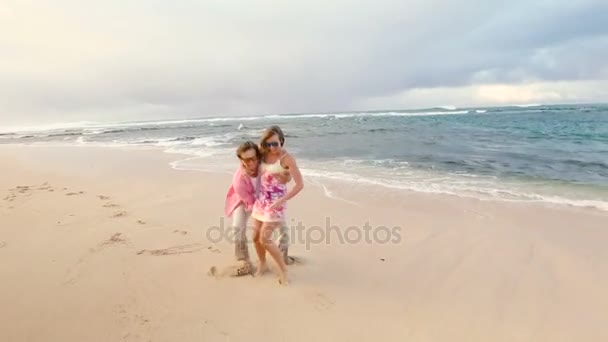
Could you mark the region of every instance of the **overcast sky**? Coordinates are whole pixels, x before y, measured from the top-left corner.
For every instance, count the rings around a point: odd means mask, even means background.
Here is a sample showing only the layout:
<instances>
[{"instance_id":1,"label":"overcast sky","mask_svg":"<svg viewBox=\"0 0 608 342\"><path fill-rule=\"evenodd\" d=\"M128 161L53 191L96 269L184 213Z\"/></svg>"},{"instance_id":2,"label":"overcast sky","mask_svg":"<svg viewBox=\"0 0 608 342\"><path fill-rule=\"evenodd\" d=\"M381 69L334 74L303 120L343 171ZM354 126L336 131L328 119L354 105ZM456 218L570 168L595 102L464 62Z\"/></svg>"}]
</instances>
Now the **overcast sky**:
<instances>
[{"instance_id":1,"label":"overcast sky","mask_svg":"<svg viewBox=\"0 0 608 342\"><path fill-rule=\"evenodd\" d=\"M525 0L497 1L490 0L454 1L445 0L355 1L327 0L288 1L226 0L102 0L0 0L0 126L30 125L55 122L144 120L163 118L411 108L442 106L478 106L533 103L608 102L608 0Z\"/></svg>"}]
</instances>

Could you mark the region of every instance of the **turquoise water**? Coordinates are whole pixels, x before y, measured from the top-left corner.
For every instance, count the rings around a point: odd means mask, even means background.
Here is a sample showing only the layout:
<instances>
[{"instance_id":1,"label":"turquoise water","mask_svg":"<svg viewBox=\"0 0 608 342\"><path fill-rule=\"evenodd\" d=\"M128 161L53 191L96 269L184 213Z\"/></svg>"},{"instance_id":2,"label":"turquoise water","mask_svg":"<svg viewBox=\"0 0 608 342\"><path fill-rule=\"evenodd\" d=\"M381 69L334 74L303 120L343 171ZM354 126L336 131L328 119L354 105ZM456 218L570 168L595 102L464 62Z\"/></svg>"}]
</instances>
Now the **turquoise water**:
<instances>
[{"instance_id":1,"label":"turquoise water","mask_svg":"<svg viewBox=\"0 0 608 342\"><path fill-rule=\"evenodd\" d=\"M0 142L26 144L50 143L115 146L158 146L170 152L200 157L183 163L189 168L203 167L208 157L224 161L233 166L235 145L247 139L258 140L262 130L272 124L279 124L287 135L287 146L298 158L306 176L321 182L325 179L394 189L453 194L488 199L528 201L543 201L608 209L608 105L562 105L549 106L448 109L438 108L421 110L279 115L107 124L90 123L82 127L24 132L2 133Z\"/></svg>"}]
</instances>

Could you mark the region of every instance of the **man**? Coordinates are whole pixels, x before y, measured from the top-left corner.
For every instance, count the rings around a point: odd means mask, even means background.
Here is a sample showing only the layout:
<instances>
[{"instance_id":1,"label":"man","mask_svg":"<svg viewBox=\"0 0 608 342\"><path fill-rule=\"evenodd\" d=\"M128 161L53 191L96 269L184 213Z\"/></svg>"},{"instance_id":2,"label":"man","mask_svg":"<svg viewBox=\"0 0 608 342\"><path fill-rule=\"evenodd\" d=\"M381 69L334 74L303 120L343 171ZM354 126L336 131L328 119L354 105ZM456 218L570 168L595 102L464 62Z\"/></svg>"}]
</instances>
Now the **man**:
<instances>
[{"instance_id":1,"label":"man","mask_svg":"<svg viewBox=\"0 0 608 342\"><path fill-rule=\"evenodd\" d=\"M237 149L236 154L240 161L240 167L235 171L230 189L228 191L226 198L225 212L228 217L232 216L232 225L234 230L235 246L235 256L239 264L234 275L239 276L253 273L249 255L246 233L247 223L249 220L258 189L259 177L258 171L261 160L261 154L258 146L250 140L241 144ZM293 264L293 259L288 256L288 248L289 242L288 227L286 222L284 222L280 234L279 247L283 254L286 264ZM291 176L287 171L279 176L280 183L287 183L291 180Z\"/></svg>"}]
</instances>

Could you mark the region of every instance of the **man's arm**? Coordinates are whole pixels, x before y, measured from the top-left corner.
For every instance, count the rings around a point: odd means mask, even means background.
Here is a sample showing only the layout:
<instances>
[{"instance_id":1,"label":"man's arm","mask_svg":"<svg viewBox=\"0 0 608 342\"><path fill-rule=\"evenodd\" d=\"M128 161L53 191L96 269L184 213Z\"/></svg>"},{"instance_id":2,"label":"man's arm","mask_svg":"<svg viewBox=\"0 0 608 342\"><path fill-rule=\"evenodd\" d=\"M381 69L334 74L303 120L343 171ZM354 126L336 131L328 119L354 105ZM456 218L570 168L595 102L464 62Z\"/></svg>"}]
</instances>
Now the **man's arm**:
<instances>
[{"instance_id":1,"label":"man's arm","mask_svg":"<svg viewBox=\"0 0 608 342\"><path fill-rule=\"evenodd\" d=\"M233 178L233 186L235 191L242 200L248 205L253 204L254 200L254 199L251 195L247 190L247 187L245 187L246 181L241 171L237 170L234 175Z\"/></svg>"}]
</instances>

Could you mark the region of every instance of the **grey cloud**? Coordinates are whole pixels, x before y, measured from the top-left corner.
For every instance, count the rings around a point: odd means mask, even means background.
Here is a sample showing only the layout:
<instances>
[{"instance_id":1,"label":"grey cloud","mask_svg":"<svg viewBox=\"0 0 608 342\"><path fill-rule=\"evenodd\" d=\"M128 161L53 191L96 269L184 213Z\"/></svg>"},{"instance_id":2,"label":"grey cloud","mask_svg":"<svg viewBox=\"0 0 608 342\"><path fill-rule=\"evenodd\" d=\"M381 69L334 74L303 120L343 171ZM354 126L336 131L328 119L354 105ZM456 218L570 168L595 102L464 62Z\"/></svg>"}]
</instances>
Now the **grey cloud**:
<instances>
[{"instance_id":1,"label":"grey cloud","mask_svg":"<svg viewBox=\"0 0 608 342\"><path fill-rule=\"evenodd\" d=\"M487 83L520 83L531 79L548 81L606 79L608 67L608 6L599 1L559 1L532 3L521 0L507 3L495 1L474 1L460 2L436 1L348 1L277 4L271 1L213 2L182 2L178 4L155 2L124 3L113 0L97 4L92 8L72 2L54 5L58 17L48 20L49 27L63 19L62 33L66 37L59 51L27 37L40 55L22 49L19 39L0 47L0 90L5 96L0 99L0 121L14 121L16 113L32 118L46 116L87 117L96 113L96 119L132 117L138 119L153 116L200 116L205 115L348 110L362 99L386 96L414 88L453 87ZM0 36L10 38L10 27L5 27Z\"/></svg>"}]
</instances>

